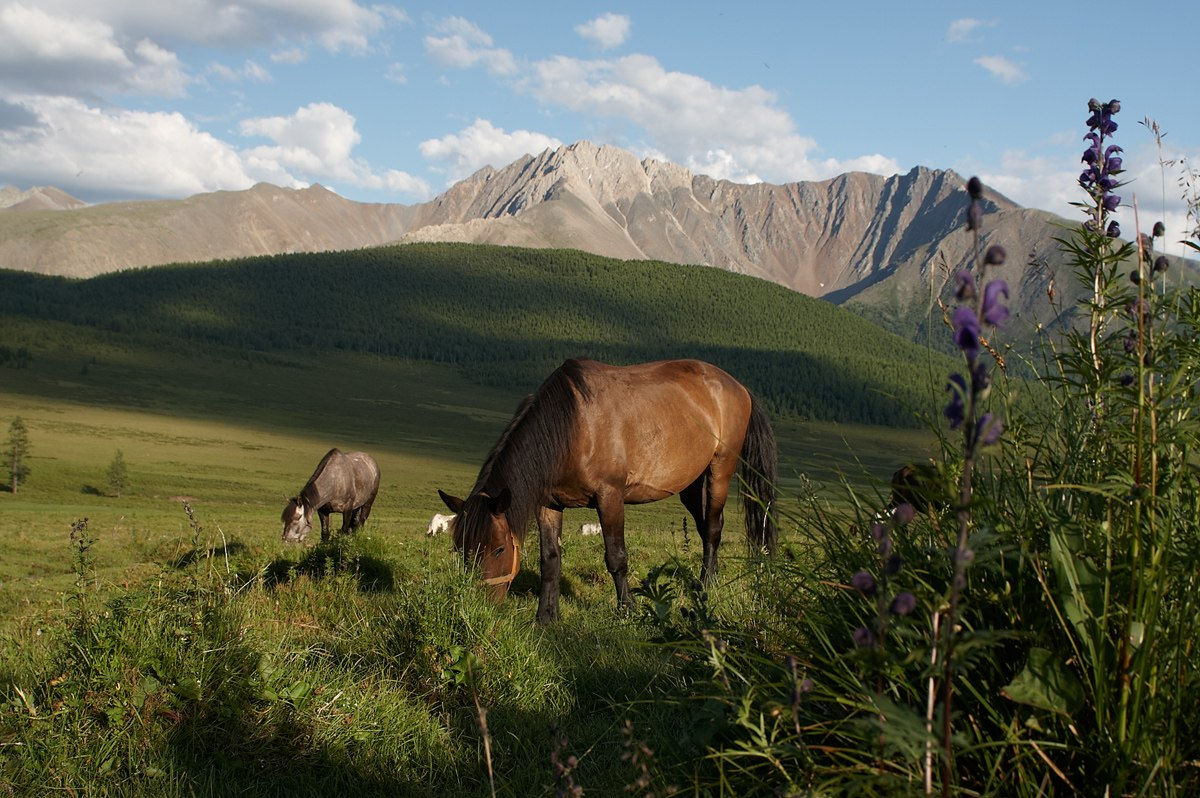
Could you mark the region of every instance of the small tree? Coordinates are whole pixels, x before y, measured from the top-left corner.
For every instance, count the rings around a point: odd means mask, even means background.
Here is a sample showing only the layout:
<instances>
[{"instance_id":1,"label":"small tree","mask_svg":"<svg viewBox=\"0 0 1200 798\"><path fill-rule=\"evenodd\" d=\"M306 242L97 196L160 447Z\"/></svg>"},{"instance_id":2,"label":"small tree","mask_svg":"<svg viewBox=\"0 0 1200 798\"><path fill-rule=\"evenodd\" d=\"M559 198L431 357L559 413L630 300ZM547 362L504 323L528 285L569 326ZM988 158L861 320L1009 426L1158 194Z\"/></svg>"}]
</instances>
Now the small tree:
<instances>
[{"instance_id":1,"label":"small tree","mask_svg":"<svg viewBox=\"0 0 1200 798\"><path fill-rule=\"evenodd\" d=\"M118 449L107 470L107 484L109 493L115 497L119 498L128 485L128 474L126 465L121 450Z\"/></svg>"},{"instance_id":2,"label":"small tree","mask_svg":"<svg viewBox=\"0 0 1200 798\"><path fill-rule=\"evenodd\" d=\"M9 469L11 492L16 493L20 483L26 480L30 472L27 462L29 449L30 448L26 426L20 417L16 417L10 425L9 430L9 436L4 448L4 454L5 462Z\"/></svg>"}]
</instances>

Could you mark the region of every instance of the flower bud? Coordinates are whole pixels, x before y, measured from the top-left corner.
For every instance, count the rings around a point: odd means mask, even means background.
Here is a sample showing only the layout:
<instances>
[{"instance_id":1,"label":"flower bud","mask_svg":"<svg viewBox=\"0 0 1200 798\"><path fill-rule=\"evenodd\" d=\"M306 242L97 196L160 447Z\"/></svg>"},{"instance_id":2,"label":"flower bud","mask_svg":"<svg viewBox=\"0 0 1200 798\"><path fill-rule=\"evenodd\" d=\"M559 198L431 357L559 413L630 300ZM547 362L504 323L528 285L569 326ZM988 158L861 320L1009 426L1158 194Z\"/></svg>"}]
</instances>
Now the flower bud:
<instances>
[{"instance_id":1,"label":"flower bud","mask_svg":"<svg viewBox=\"0 0 1200 798\"><path fill-rule=\"evenodd\" d=\"M1006 250L1000 245L993 245L985 252L984 262L989 265L1001 265L1005 262L1006 256Z\"/></svg>"},{"instance_id":2,"label":"flower bud","mask_svg":"<svg viewBox=\"0 0 1200 798\"><path fill-rule=\"evenodd\" d=\"M1154 224L1152 233L1153 237L1163 237L1165 234L1165 227L1163 222L1159 221Z\"/></svg>"},{"instance_id":3,"label":"flower bud","mask_svg":"<svg viewBox=\"0 0 1200 798\"><path fill-rule=\"evenodd\" d=\"M1153 264L1153 271L1159 273L1166 272L1169 267L1169 261L1166 255L1160 255L1155 260Z\"/></svg>"},{"instance_id":4,"label":"flower bud","mask_svg":"<svg viewBox=\"0 0 1200 798\"><path fill-rule=\"evenodd\" d=\"M1129 273L1129 279L1132 284L1136 285L1140 284L1141 276L1140 278L1140 273L1138 270L1134 270Z\"/></svg>"},{"instance_id":5,"label":"flower bud","mask_svg":"<svg viewBox=\"0 0 1200 798\"><path fill-rule=\"evenodd\" d=\"M864 570L860 570L853 575L851 579L851 585L856 589L866 595L874 595L876 588L876 582L872 574Z\"/></svg>"},{"instance_id":6,"label":"flower bud","mask_svg":"<svg viewBox=\"0 0 1200 798\"><path fill-rule=\"evenodd\" d=\"M905 591L896 595L890 607L890 612L895 615L906 616L914 610L916 605L916 600L914 595L910 592Z\"/></svg>"},{"instance_id":7,"label":"flower bud","mask_svg":"<svg viewBox=\"0 0 1200 798\"><path fill-rule=\"evenodd\" d=\"M979 200L981 197L983 188L982 183L978 177L974 176L967 181L967 190L969 195L972 200Z\"/></svg>"},{"instance_id":8,"label":"flower bud","mask_svg":"<svg viewBox=\"0 0 1200 798\"><path fill-rule=\"evenodd\" d=\"M1107 225L1106 235L1111 238L1117 238L1120 236L1121 232L1118 222L1114 220L1110 222L1108 226Z\"/></svg>"},{"instance_id":9,"label":"flower bud","mask_svg":"<svg viewBox=\"0 0 1200 798\"><path fill-rule=\"evenodd\" d=\"M1091 98L1088 102L1088 110L1093 113L1099 112L1101 109L1101 103L1095 98Z\"/></svg>"},{"instance_id":10,"label":"flower bud","mask_svg":"<svg viewBox=\"0 0 1200 798\"><path fill-rule=\"evenodd\" d=\"M1111 99L1106 107L1107 111L1111 114L1117 114L1121 109L1121 104L1119 100L1115 99Z\"/></svg>"}]
</instances>

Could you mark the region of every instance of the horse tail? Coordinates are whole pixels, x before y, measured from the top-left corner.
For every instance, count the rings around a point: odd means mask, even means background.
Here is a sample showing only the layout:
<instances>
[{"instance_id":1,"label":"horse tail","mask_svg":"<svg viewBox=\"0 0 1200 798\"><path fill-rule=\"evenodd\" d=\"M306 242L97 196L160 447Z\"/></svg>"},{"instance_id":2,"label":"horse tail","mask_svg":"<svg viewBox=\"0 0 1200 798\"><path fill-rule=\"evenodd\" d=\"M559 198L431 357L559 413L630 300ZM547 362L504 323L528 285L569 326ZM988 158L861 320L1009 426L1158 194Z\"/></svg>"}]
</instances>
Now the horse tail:
<instances>
[{"instance_id":1,"label":"horse tail","mask_svg":"<svg viewBox=\"0 0 1200 798\"><path fill-rule=\"evenodd\" d=\"M776 441L769 417L757 399L751 394L751 412L741 453L742 494L745 513L747 539L752 548L759 549L765 548L771 554L775 553L778 535L773 513L778 477L778 457Z\"/></svg>"}]
</instances>

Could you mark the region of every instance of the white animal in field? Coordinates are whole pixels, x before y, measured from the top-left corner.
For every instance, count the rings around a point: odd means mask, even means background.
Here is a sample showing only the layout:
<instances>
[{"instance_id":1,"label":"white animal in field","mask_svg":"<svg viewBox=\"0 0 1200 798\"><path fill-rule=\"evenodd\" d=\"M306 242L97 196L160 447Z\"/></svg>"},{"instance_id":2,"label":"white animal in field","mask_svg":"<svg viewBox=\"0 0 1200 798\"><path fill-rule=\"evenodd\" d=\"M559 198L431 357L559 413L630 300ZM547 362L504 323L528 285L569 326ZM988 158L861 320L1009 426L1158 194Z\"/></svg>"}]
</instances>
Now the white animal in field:
<instances>
[{"instance_id":1,"label":"white animal in field","mask_svg":"<svg viewBox=\"0 0 1200 798\"><path fill-rule=\"evenodd\" d=\"M439 534L452 532L452 526L456 516L453 514L443 514L439 513L433 515L429 524L426 534L431 537Z\"/></svg>"},{"instance_id":2,"label":"white animal in field","mask_svg":"<svg viewBox=\"0 0 1200 798\"><path fill-rule=\"evenodd\" d=\"M602 534L602 528L600 523L594 522L592 523L585 523L580 526L580 536L593 536Z\"/></svg>"}]
</instances>

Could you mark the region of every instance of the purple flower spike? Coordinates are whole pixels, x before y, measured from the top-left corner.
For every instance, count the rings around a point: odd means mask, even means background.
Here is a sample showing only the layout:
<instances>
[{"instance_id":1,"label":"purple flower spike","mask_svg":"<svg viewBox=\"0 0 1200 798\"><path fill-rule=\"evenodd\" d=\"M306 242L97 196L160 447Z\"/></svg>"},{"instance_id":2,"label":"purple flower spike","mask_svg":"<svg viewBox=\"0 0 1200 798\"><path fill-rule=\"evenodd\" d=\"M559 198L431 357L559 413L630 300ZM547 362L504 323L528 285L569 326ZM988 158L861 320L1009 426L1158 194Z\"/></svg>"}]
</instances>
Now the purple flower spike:
<instances>
[{"instance_id":1,"label":"purple flower spike","mask_svg":"<svg viewBox=\"0 0 1200 798\"><path fill-rule=\"evenodd\" d=\"M985 288L982 309L985 322L992 326L998 326L1008 319L1009 311L1007 307L1000 299L1001 294L1006 301L1009 296L1009 290L1005 280L994 280L989 282Z\"/></svg>"},{"instance_id":2,"label":"purple flower spike","mask_svg":"<svg viewBox=\"0 0 1200 798\"><path fill-rule=\"evenodd\" d=\"M867 648L874 647L876 642L875 636L870 630L865 627L859 627L852 633L852 637L855 644L862 648Z\"/></svg>"},{"instance_id":3,"label":"purple flower spike","mask_svg":"<svg viewBox=\"0 0 1200 798\"><path fill-rule=\"evenodd\" d=\"M961 270L956 275L956 282L957 286L955 295L957 300L961 302L971 301L976 297L976 285L975 280L972 274L965 270Z\"/></svg>"},{"instance_id":4,"label":"purple flower spike","mask_svg":"<svg viewBox=\"0 0 1200 798\"><path fill-rule=\"evenodd\" d=\"M897 524L904 526L911 522L915 516L915 509L912 504L905 502L896 506L893 511L893 518Z\"/></svg>"},{"instance_id":5,"label":"purple flower spike","mask_svg":"<svg viewBox=\"0 0 1200 798\"><path fill-rule=\"evenodd\" d=\"M894 615L905 616L912 612L916 606L916 600L914 595L910 592L905 591L898 594L894 598L889 611Z\"/></svg>"},{"instance_id":6,"label":"purple flower spike","mask_svg":"<svg viewBox=\"0 0 1200 798\"><path fill-rule=\"evenodd\" d=\"M860 570L853 575L851 579L851 585L857 590L864 594L869 596L874 594L876 589L876 583L875 579L871 573L864 570Z\"/></svg>"},{"instance_id":7,"label":"purple flower spike","mask_svg":"<svg viewBox=\"0 0 1200 798\"><path fill-rule=\"evenodd\" d=\"M974 311L967 307L961 306L956 309L953 318L953 324L955 331L955 343L971 360L978 354L979 346L980 323Z\"/></svg>"},{"instance_id":8,"label":"purple flower spike","mask_svg":"<svg viewBox=\"0 0 1200 798\"><path fill-rule=\"evenodd\" d=\"M965 416L964 398L967 392L966 380L959 374L951 374L945 390L952 392L951 399L943 411L950 424L950 429L956 429L963 423Z\"/></svg>"},{"instance_id":9,"label":"purple flower spike","mask_svg":"<svg viewBox=\"0 0 1200 798\"><path fill-rule=\"evenodd\" d=\"M1003 431L1003 424L1000 420L995 418L991 413L985 413L980 419L978 428L980 437L980 441L982 445L987 446L994 444L998 441Z\"/></svg>"}]
</instances>

